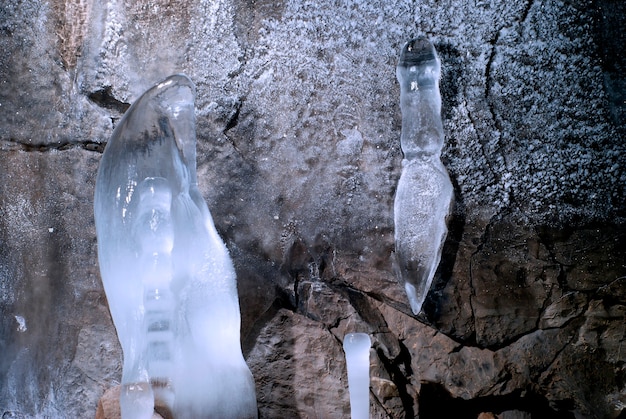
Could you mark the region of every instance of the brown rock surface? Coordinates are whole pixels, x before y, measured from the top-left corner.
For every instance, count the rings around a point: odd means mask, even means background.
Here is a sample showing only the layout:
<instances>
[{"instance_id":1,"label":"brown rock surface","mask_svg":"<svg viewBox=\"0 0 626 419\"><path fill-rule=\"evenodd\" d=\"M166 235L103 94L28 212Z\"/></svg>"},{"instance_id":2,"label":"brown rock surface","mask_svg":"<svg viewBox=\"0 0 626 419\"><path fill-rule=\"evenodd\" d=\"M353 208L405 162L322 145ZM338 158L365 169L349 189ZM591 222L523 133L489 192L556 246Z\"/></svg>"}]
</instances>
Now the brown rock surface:
<instances>
[{"instance_id":1,"label":"brown rock surface","mask_svg":"<svg viewBox=\"0 0 626 419\"><path fill-rule=\"evenodd\" d=\"M116 386L105 391L99 401L95 416L95 419L121 419L121 413L119 403L120 392L121 386ZM163 419L162 416L155 412L152 417L152 419Z\"/></svg>"},{"instance_id":2,"label":"brown rock surface","mask_svg":"<svg viewBox=\"0 0 626 419\"><path fill-rule=\"evenodd\" d=\"M186 72L197 85L198 171L200 186L237 269L242 317L242 344L256 381L261 417L347 417L349 410L345 363L341 346L345 332L368 332L371 336L371 417L475 417L484 412L500 417L618 417L626 407L626 157L624 3L612 0L488 1L451 0L344 2L205 0L163 1L25 0L0 6L0 355L0 414L9 417L83 417L95 414L101 395L121 381L121 356L99 276L92 206L95 176L102 149L123 112L146 88L174 72ZM399 92L394 73L400 45L419 32L429 34L443 62L442 89L446 143L442 157L454 183L456 199L441 266L422 313L415 317L393 275L393 197L401 169Z\"/></svg>"}]
</instances>

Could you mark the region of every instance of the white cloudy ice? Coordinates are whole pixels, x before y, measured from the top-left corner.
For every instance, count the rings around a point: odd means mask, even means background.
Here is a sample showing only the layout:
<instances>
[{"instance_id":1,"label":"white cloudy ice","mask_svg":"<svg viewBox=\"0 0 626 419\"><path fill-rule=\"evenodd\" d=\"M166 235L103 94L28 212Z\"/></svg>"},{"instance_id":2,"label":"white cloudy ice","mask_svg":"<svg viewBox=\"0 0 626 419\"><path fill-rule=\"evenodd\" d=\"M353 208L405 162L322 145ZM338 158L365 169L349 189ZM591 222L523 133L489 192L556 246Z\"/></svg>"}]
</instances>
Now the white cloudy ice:
<instances>
[{"instance_id":1,"label":"white cloudy ice","mask_svg":"<svg viewBox=\"0 0 626 419\"><path fill-rule=\"evenodd\" d=\"M364 333L350 333L344 336L343 348L346 356L346 360L350 398L351 416L352 419L369 419L369 402L370 380L369 372L370 362L369 358L371 345L371 340L368 334Z\"/></svg>"},{"instance_id":2,"label":"white cloudy ice","mask_svg":"<svg viewBox=\"0 0 626 419\"><path fill-rule=\"evenodd\" d=\"M242 355L240 344L240 315L235 272L226 247L218 235L208 208L197 187L194 105L195 87L185 75L174 75L151 88L125 114L108 143L100 164L96 186L95 205L99 263L110 309L124 353L121 404L123 418L151 418L155 405L170 411L178 418L216 417L227 418L249 418L257 415L254 381Z\"/></svg>"}]
</instances>

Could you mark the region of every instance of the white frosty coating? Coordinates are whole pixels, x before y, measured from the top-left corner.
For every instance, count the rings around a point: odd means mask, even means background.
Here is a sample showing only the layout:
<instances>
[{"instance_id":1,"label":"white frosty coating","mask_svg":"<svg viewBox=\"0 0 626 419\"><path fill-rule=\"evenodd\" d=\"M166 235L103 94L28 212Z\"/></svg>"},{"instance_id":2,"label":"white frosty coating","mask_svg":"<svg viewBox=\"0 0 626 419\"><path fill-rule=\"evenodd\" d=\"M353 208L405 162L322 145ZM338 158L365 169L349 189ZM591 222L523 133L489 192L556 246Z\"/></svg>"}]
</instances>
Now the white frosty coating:
<instances>
[{"instance_id":1,"label":"white frosty coating","mask_svg":"<svg viewBox=\"0 0 626 419\"><path fill-rule=\"evenodd\" d=\"M441 115L441 99L439 89L440 63L433 45L424 38L418 38L407 43L402 50L396 72L401 91L402 130L401 135L401 145L404 156L402 173L397 187L394 206L395 244L395 254L399 280L403 283L414 315L420 312L440 260L444 241L447 233L446 220L453 195L453 188L447 172L440 159L444 139Z\"/></svg>"},{"instance_id":2,"label":"white frosty coating","mask_svg":"<svg viewBox=\"0 0 626 419\"><path fill-rule=\"evenodd\" d=\"M226 248L217 233L207 206L197 187L196 168L194 101L194 86L186 76L174 75L148 90L127 112L112 135L101 160L96 184L95 211L100 269L110 309L124 353L121 404L123 418L151 418L155 404L173 413L174 418L218 417L223 418L255 418L257 413L254 381L242 355L240 344L240 317L235 272Z\"/></svg>"},{"instance_id":3,"label":"white frosty coating","mask_svg":"<svg viewBox=\"0 0 626 419\"><path fill-rule=\"evenodd\" d=\"M369 335L364 333L352 333L345 335L343 345L346 357L351 411L351 419L369 419L369 389L370 385L369 368L369 357L371 342Z\"/></svg>"}]
</instances>

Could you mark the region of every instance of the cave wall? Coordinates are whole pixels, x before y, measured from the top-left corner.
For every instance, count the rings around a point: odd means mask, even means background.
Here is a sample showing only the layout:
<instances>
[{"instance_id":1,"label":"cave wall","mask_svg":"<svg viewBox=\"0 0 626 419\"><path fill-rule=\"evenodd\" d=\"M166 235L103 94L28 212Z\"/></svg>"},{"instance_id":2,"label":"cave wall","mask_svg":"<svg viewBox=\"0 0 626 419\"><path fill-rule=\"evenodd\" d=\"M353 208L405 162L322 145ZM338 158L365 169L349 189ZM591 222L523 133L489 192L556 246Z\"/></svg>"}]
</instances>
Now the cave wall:
<instances>
[{"instance_id":1,"label":"cave wall","mask_svg":"<svg viewBox=\"0 0 626 419\"><path fill-rule=\"evenodd\" d=\"M626 407L626 101L624 34L626 8L620 0L425 0L411 1L201 0L165 1L28 0L3 3L0 13L0 412L15 416L91 417L103 392L121 380L121 355L99 276L92 206L95 176L102 151L121 115L147 88L172 73L185 72L197 86L198 175L200 187L236 266L242 316L242 348L256 380L260 417L348 417L347 381L341 343L347 332L368 332L372 337L371 417L476 417L480 412L531 414L537 417L617 417ZM394 69L402 44L415 35L428 34L440 53L443 69L441 85L446 142L442 157L456 190L442 262L422 314L414 316L393 274L393 198L401 167L399 90Z\"/></svg>"}]
</instances>

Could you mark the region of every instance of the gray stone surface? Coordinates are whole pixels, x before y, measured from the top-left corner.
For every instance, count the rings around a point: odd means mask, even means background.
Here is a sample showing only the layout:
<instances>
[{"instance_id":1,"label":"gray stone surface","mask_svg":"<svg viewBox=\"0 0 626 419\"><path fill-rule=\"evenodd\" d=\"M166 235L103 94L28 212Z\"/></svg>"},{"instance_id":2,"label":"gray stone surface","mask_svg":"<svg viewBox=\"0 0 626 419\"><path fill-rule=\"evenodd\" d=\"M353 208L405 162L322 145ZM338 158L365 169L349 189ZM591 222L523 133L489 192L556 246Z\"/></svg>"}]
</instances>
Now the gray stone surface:
<instances>
[{"instance_id":1,"label":"gray stone surface","mask_svg":"<svg viewBox=\"0 0 626 419\"><path fill-rule=\"evenodd\" d=\"M176 71L188 74L197 85L198 166L200 186L237 268L242 316L242 346L256 380L261 417L346 417L349 408L341 340L346 332L369 332L372 338L372 417L433 417L487 414L516 416L617 417L626 407L625 335L626 311L626 111L624 3L618 0L446 0L343 2L204 0L162 1L25 0L0 6L0 381L0 413L26 417L93 417L102 394L121 379L121 355L99 277L92 207L95 175L102 150L122 112L149 86ZM456 199L441 265L421 316L413 316L392 272L393 197L401 166L399 92L394 67L401 45L415 34L428 34L441 54L446 145L442 157L454 184Z\"/></svg>"}]
</instances>

